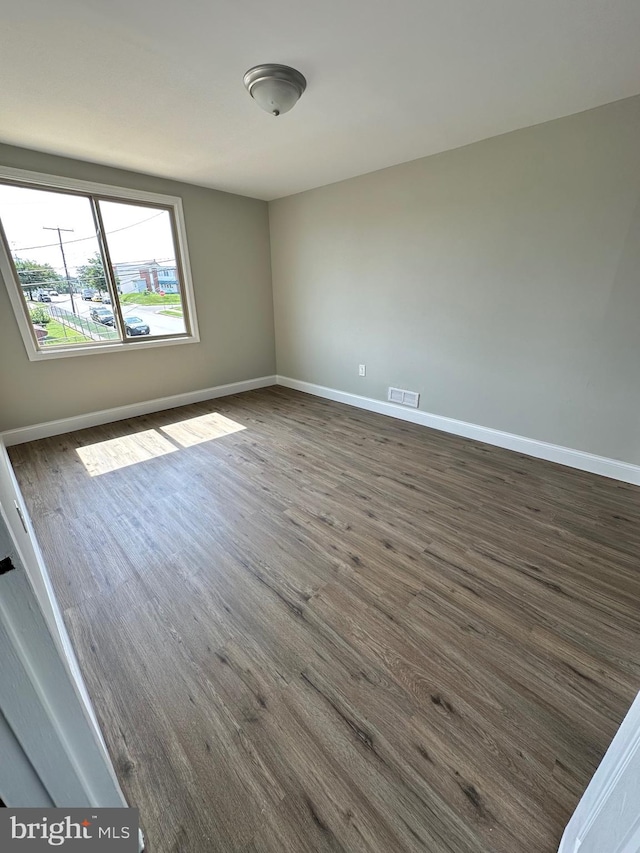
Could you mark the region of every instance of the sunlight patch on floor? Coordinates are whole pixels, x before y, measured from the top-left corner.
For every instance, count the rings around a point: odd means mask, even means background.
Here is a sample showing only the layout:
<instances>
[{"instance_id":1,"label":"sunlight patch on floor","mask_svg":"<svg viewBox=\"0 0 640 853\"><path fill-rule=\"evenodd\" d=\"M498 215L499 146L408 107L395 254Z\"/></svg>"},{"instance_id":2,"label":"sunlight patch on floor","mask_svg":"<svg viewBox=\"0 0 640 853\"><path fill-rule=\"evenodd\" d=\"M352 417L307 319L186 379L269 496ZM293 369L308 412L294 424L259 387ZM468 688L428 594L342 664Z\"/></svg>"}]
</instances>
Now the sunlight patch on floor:
<instances>
[{"instance_id":1,"label":"sunlight patch on floor","mask_svg":"<svg viewBox=\"0 0 640 853\"><path fill-rule=\"evenodd\" d=\"M218 413L211 413L168 424L157 429L151 429L77 448L76 451L91 477L111 472L205 442L223 437L247 429L243 425Z\"/></svg>"},{"instance_id":2,"label":"sunlight patch on floor","mask_svg":"<svg viewBox=\"0 0 640 853\"><path fill-rule=\"evenodd\" d=\"M246 429L243 425L218 413L212 413L191 418L161 427L161 431L183 447L189 447Z\"/></svg>"},{"instance_id":3,"label":"sunlight patch on floor","mask_svg":"<svg viewBox=\"0 0 640 853\"><path fill-rule=\"evenodd\" d=\"M76 451L90 476L97 476L174 452L180 449L154 429L150 429L132 434L77 448Z\"/></svg>"}]
</instances>

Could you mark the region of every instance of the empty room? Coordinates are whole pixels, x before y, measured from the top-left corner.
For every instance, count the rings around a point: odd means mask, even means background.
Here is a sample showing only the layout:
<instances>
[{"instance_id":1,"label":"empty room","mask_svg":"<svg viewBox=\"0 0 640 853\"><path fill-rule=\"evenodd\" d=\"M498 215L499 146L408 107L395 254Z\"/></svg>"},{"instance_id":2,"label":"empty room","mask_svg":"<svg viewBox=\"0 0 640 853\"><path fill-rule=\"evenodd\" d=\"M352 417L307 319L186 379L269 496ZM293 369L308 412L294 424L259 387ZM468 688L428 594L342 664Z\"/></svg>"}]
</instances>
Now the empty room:
<instances>
[{"instance_id":1,"label":"empty room","mask_svg":"<svg viewBox=\"0 0 640 853\"><path fill-rule=\"evenodd\" d=\"M182 3L11 0L4 4L0 59L0 805L0 850L19 850L31 843L138 853L419 853L640 853L640 394L640 5L630 0L353 3Z\"/></svg>"}]
</instances>

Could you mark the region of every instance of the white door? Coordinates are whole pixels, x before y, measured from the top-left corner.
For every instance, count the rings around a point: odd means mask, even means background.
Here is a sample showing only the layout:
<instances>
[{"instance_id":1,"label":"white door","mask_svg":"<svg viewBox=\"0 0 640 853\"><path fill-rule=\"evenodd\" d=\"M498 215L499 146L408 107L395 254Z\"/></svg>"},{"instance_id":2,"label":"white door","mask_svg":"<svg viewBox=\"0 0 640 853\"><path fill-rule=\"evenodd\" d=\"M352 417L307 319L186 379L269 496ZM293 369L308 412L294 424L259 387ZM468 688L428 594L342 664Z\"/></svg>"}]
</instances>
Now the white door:
<instances>
[{"instance_id":1,"label":"white door","mask_svg":"<svg viewBox=\"0 0 640 853\"><path fill-rule=\"evenodd\" d=\"M0 438L0 556L3 571L0 575L0 739L4 755L12 755L12 763L0 762L0 794L8 806L41 806L49 800L56 806L122 807L126 805L92 708L36 541L3 444Z\"/></svg>"},{"instance_id":2,"label":"white door","mask_svg":"<svg viewBox=\"0 0 640 853\"><path fill-rule=\"evenodd\" d=\"M636 698L583 796L566 829L561 842L559 853L639 853L640 849L640 694Z\"/></svg>"},{"instance_id":3,"label":"white door","mask_svg":"<svg viewBox=\"0 0 640 853\"><path fill-rule=\"evenodd\" d=\"M8 532L20 557L25 572L54 642L67 665L89 714L98 730L97 722L60 612L46 568L4 444L0 437L0 503L4 508Z\"/></svg>"}]
</instances>

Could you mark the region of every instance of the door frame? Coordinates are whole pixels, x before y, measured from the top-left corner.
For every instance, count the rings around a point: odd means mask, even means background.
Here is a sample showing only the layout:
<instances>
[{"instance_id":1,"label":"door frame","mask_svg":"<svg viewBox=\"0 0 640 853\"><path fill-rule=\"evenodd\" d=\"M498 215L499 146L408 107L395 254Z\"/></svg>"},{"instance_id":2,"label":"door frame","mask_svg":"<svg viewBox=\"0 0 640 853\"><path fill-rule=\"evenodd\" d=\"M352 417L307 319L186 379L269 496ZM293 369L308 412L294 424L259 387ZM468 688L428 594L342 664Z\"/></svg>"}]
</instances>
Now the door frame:
<instances>
[{"instance_id":1,"label":"door frame","mask_svg":"<svg viewBox=\"0 0 640 853\"><path fill-rule=\"evenodd\" d=\"M591 828L598 819L610 820L602 817L605 813L605 807L610 799L614 797L620 799L630 792L624 790L623 774L633 760L637 768L640 748L640 694L638 694L617 731L609 747L577 806L563 834L558 853L577 853L582 845ZM632 796L630 809L617 811L616 818L616 826L604 822L605 827L611 826L612 831L620 830L631 810L633 815L624 826L625 836L621 846L616 846L612 853L634 853L639 849L640 839L640 818L637 814L636 797Z\"/></svg>"}]
</instances>

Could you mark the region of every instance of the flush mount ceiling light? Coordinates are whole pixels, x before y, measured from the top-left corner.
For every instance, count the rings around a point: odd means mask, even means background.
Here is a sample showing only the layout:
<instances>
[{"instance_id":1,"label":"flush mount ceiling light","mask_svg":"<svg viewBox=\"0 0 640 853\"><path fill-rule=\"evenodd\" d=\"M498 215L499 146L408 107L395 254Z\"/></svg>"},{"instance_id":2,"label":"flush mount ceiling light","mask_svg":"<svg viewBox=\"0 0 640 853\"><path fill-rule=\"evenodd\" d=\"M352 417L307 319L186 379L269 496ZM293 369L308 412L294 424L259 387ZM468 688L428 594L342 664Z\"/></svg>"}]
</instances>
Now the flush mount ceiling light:
<instances>
[{"instance_id":1,"label":"flush mount ceiling light","mask_svg":"<svg viewBox=\"0 0 640 853\"><path fill-rule=\"evenodd\" d=\"M306 88L306 78L294 68L278 64L262 64L249 69L244 76L244 84L249 93L262 109L276 116L286 113L294 106Z\"/></svg>"}]
</instances>

